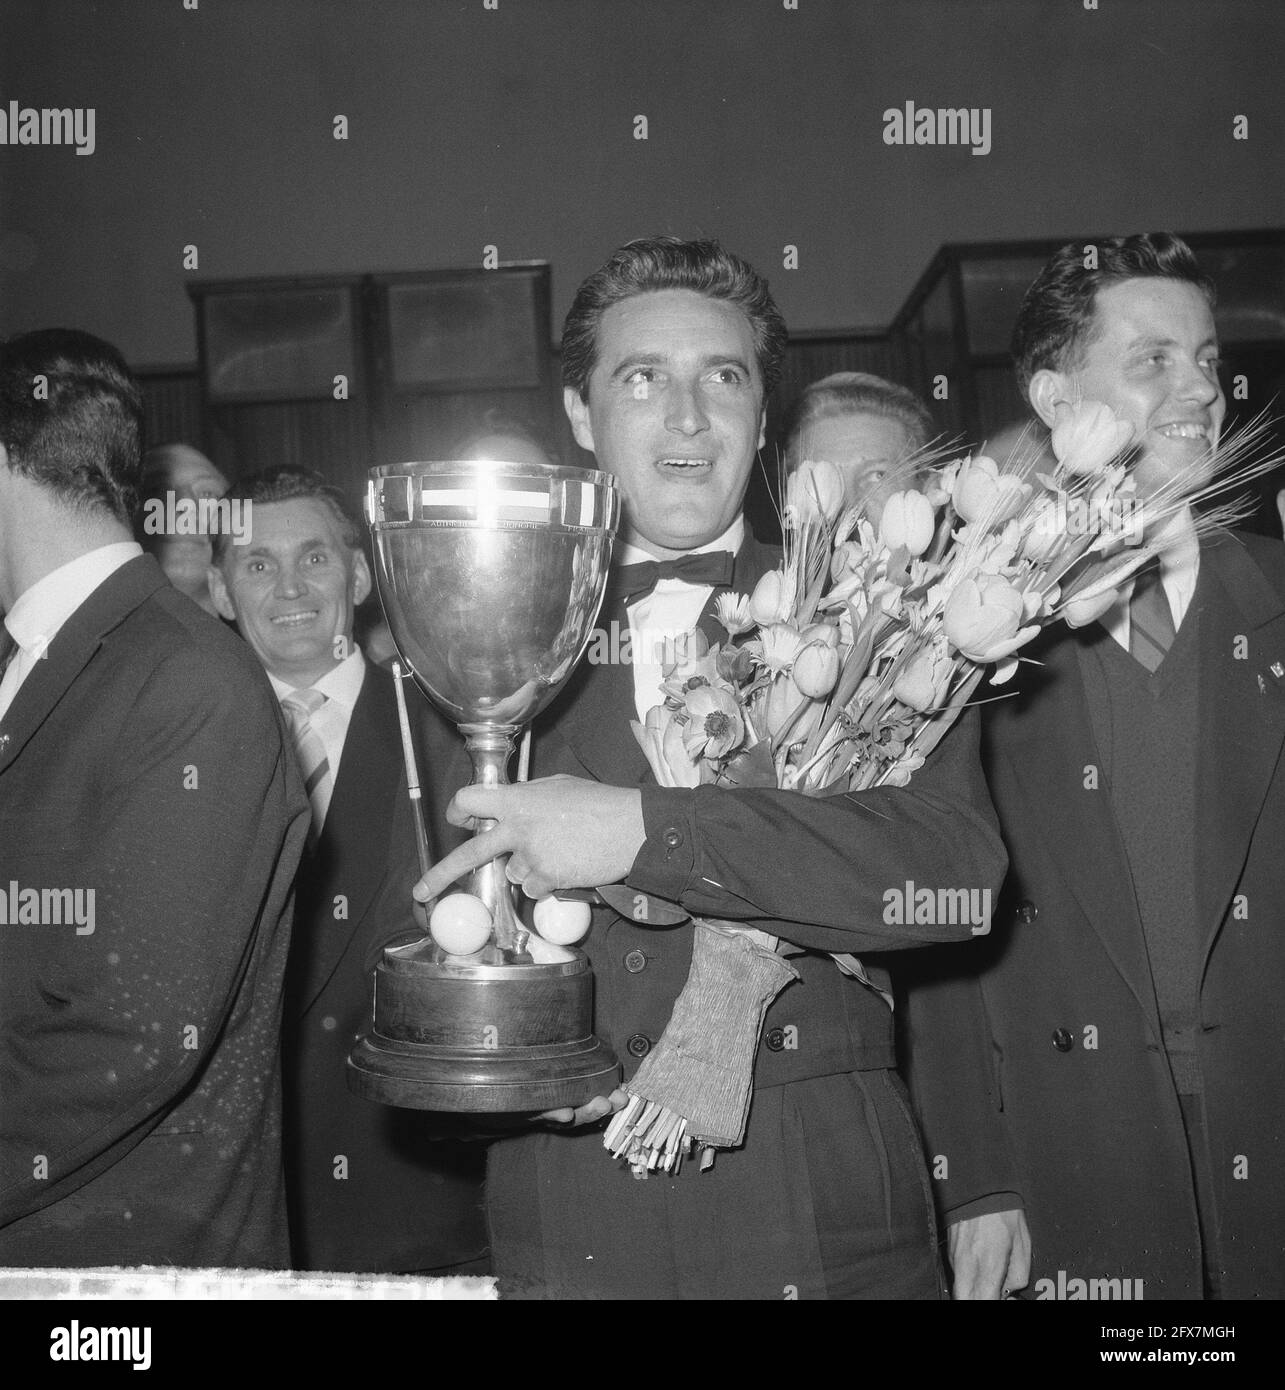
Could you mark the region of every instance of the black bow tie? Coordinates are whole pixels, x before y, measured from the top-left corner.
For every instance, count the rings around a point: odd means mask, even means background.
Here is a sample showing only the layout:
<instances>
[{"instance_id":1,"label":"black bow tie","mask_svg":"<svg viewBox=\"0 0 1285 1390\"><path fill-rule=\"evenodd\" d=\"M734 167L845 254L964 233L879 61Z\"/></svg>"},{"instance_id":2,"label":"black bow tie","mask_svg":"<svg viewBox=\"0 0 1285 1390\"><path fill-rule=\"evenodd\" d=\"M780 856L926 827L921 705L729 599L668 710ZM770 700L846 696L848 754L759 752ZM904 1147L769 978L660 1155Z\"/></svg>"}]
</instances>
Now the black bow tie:
<instances>
[{"instance_id":1,"label":"black bow tie","mask_svg":"<svg viewBox=\"0 0 1285 1390\"><path fill-rule=\"evenodd\" d=\"M706 585L725 586L731 583L735 558L731 551L720 550L690 553L664 561L646 561L620 566L612 572L609 584L609 597L615 601L629 602L652 592L660 580L676 578L694 586Z\"/></svg>"}]
</instances>

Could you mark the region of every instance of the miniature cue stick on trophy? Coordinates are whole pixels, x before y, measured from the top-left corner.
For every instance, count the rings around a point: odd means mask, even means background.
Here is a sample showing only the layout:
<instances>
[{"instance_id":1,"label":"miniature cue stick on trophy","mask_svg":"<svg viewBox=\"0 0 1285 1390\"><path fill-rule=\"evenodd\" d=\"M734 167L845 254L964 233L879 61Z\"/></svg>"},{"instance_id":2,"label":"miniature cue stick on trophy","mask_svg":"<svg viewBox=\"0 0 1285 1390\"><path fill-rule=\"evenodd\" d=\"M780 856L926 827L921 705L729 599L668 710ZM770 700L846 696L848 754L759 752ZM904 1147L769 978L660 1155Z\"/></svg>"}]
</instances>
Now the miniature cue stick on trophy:
<instances>
[{"instance_id":1,"label":"miniature cue stick on trophy","mask_svg":"<svg viewBox=\"0 0 1285 1390\"><path fill-rule=\"evenodd\" d=\"M592 470L485 460L411 463L372 469L365 504L373 536L379 594L400 656L422 692L460 727L473 764L473 784L503 785L517 734L553 699L583 654L603 599L621 504L614 478ZM592 1032L592 977L586 956L571 945L588 931L588 904L550 900L538 905L533 934L519 918L503 854L471 873L465 891L445 895L431 908L430 937L386 949L375 973L373 1027L349 1056L348 1084L366 1099L408 1108L475 1113L538 1111L578 1104L613 1088L620 1073L615 1056ZM401 679L396 681L421 874L429 855Z\"/></svg>"}]
</instances>

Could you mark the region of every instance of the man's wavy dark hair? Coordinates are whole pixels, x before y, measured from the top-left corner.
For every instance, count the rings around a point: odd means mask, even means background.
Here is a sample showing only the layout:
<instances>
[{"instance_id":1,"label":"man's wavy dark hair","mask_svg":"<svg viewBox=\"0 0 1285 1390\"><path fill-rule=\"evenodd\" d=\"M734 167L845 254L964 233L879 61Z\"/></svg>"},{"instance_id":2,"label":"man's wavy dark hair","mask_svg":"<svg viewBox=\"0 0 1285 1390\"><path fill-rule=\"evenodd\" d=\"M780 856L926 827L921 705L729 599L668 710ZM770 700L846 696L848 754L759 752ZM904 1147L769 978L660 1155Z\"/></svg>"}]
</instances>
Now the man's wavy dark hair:
<instances>
[{"instance_id":1,"label":"man's wavy dark hair","mask_svg":"<svg viewBox=\"0 0 1285 1390\"><path fill-rule=\"evenodd\" d=\"M562 381L587 401L589 380L597 360L597 327L604 312L615 303L643 293L676 289L689 290L734 304L746 314L752 328L756 357L766 397L779 380L788 331L769 290L768 283L748 262L709 239L685 240L666 235L634 240L617 249L604 264L580 285L565 322L562 343Z\"/></svg>"},{"instance_id":2,"label":"man's wavy dark hair","mask_svg":"<svg viewBox=\"0 0 1285 1390\"><path fill-rule=\"evenodd\" d=\"M225 495L224 500L251 502L250 514L256 506L302 499L314 499L323 502L331 511L338 525L342 543L352 550L363 550L365 531L343 492L332 484L319 472L287 465L277 465L243 477ZM231 546L231 537L220 529L211 536L214 564L221 565Z\"/></svg>"},{"instance_id":3,"label":"man's wavy dark hair","mask_svg":"<svg viewBox=\"0 0 1285 1390\"><path fill-rule=\"evenodd\" d=\"M1078 365L1087 346L1094 340L1098 327L1095 316L1096 296L1101 289L1130 279L1163 278L1194 284L1213 307L1215 300L1214 282L1201 268L1189 246L1173 233L1155 232L1091 243L1096 250L1096 266L1086 268L1088 244L1067 243L1052 256L1025 293L1013 333L1011 350L1023 395L1035 373L1041 370L1067 371Z\"/></svg>"},{"instance_id":4,"label":"man's wavy dark hair","mask_svg":"<svg viewBox=\"0 0 1285 1390\"><path fill-rule=\"evenodd\" d=\"M143 407L141 393L121 354L111 344L79 330L54 328L12 337L0 345L0 436L13 471L47 488L69 506L93 511L105 510L128 526L137 507L142 478Z\"/></svg>"}]
</instances>

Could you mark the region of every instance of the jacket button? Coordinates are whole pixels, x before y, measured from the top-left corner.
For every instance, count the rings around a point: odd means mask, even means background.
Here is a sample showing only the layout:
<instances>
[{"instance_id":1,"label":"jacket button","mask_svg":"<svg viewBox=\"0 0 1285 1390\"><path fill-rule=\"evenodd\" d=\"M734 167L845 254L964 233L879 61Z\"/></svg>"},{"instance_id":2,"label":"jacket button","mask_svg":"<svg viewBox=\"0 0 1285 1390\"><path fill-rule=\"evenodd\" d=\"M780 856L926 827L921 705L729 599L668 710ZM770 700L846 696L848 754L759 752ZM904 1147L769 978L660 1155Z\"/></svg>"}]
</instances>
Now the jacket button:
<instances>
[{"instance_id":1,"label":"jacket button","mask_svg":"<svg viewBox=\"0 0 1285 1390\"><path fill-rule=\"evenodd\" d=\"M786 1037L784 1029L777 1026L768 1031L764 1039L766 1047L773 1052L778 1052L784 1049Z\"/></svg>"},{"instance_id":2,"label":"jacket button","mask_svg":"<svg viewBox=\"0 0 1285 1390\"><path fill-rule=\"evenodd\" d=\"M1039 912L1038 906L1028 899L1023 899L1017 906L1015 914L1018 921L1027 924L1034 922Z\"/></svg>"},{"instance_id":3,"label":"jacket button","mask_svg":"<svg viewBox=\"0 0 1285 1390\"><path fill-rule=\"evenodd\" d=\"M638 949L634 949L626 953L623 959L624 968L630 973L638 973L646 969L647 959L644 953Z\"/></svg>"},{"instance_id":4,"label":"jacket button","mask_svg":"<svg viewBox=\"0 0 1285 1390\"><path fill-rule=\"evenodd\" d=\"M637 1058L645 1057L651 1049L652 1043L648 1037L640 1033L636 1033L629 1038L626 1046L630 1055Z\"/></svg>"},{"instance_id":5,"label":"jacket button","mask_svg":"<svg viewBox=\"0 0 1285 1390\"><path fill-rule=\"evenodd\" d=\"M1064 1028L1056 1029L1052 1036L1053 1045L1059 1052L1068 1052L1074 1048L1074 1039L1070 1031Z\"/></svg>"},{"instance_id":6,"label":"jacket button","mask_svg":"<svg viewBox=\"0 0 1285 1390\"><path fill-rule=\"evenodd\" d=\"M666 829L663 834L663 838L665 845L672 849L679 847L683 842L683 836L681 831L677 827L671 826Z\"/></svg>"}]
</instances>

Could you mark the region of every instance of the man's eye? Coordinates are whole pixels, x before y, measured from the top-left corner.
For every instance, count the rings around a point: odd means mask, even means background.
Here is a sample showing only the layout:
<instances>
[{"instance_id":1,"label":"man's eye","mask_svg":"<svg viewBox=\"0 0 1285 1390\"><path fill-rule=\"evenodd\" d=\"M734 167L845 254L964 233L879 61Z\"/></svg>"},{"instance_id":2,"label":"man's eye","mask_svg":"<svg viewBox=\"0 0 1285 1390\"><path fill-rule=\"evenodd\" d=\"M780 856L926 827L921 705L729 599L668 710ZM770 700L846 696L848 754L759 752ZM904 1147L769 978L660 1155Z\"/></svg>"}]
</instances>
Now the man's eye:
<instances>
[{"instance_id":1,"label":"man's eye","mask_svg":"<svg viewBox=\"0 0 1285 1390\"><path fill-rule=\"evenodd\" d=\"M743 374L739 369L732 367L725 367L717 370L714 374L715 380L725 384L742 384L745 378Z\"/></svg>"},{"instance_id":2,"label":"man's eye","mask_svg":"<svg viewBox=\"0 0 1285 1390\"><path fill-rule=\"evenodd\" d=\"M647 367L640 367L632 370L625 378L625 383L631 385L643 383L652 383L657 379L655 370Z\"/></svg>"},{"instance_id":3,"label":"man's eye","mask_svg":"<svg viewBox=\"0 0 1285 1390\"><path fill-rule=\"evenodd\" d=\"M324 552L312 552L308 558L308 563L314 565L325 564L328 558Z\"/></svg>"}]
</instances>

